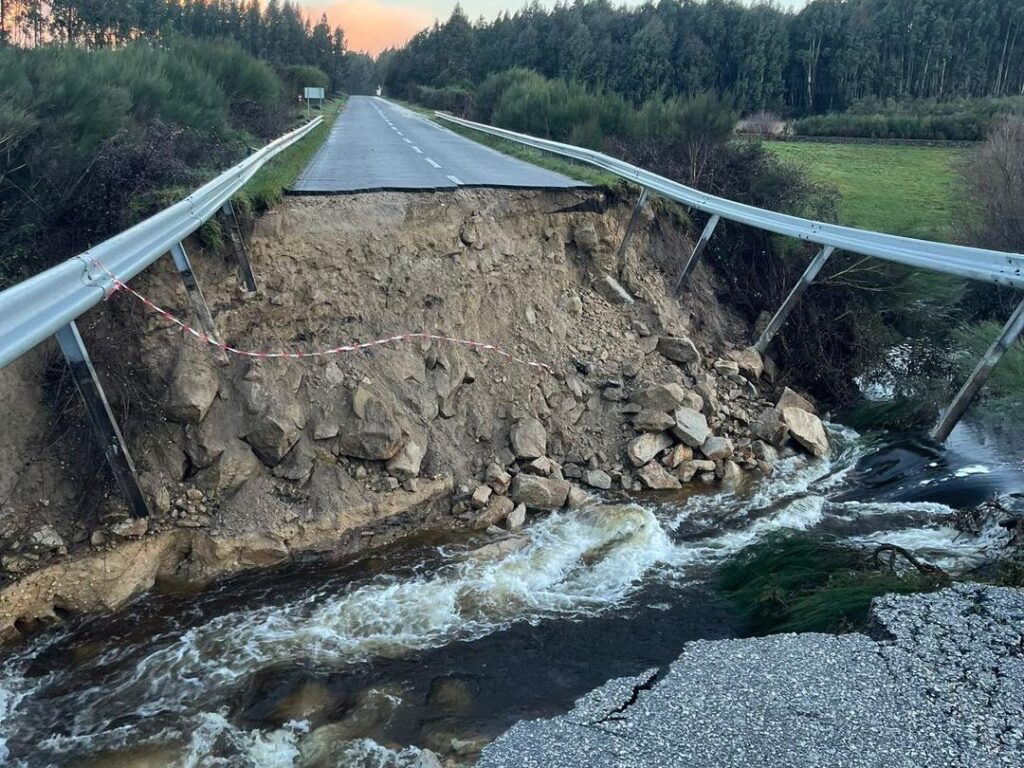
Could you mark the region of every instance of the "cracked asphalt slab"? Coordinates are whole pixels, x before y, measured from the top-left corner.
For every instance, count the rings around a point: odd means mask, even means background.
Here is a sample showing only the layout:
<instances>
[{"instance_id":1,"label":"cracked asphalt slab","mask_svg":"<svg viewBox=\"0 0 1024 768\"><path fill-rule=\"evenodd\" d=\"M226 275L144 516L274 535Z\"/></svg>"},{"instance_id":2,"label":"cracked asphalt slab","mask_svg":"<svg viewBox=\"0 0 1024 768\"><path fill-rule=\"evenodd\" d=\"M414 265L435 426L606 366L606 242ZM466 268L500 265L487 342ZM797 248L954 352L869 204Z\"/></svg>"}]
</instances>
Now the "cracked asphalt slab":
<instances>
[{"instance_id":1,"label":"cracked asphalt slab","mask_svg":"<svg viewBox=\"0 0 1024 768\"><path fill-rule=\"evenodd\" d=\"M330 194L387 190L399 191L455 189L462 186L528 188L585 188L587 184L510 157L444 128L417 113L378 97L352 96L339 116L327 138L291 190L292 194Z\"/></svg>"},{"instance_id":2,"label":"cracked asphalt slab","mask_svg":"<svg viewBox=\"0 0 1024 768\"><path fill-rule=\"evenodd\" d=\"M821 767L882 768L982 768L1024 765L1024 591L959 583L938 593L902 596L891 595L875 600L869 635L786 634L751 639L692 642L671 666L635 677L614 680L578 700L573 710L561 717L519 723L485 748L477 768L550 768L568 766L603 768L756 768Z\"/></svg>"}]
</instances>

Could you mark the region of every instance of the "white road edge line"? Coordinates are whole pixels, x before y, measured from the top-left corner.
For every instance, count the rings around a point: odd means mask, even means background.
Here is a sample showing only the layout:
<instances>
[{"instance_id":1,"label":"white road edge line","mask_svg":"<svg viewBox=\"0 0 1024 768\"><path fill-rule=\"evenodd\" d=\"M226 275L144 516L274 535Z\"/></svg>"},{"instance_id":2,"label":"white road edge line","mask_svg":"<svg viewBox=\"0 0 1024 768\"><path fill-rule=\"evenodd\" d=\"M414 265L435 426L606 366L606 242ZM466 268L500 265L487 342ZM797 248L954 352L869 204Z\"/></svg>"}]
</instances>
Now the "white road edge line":
<instances>
[{"instance_id":1,"label":"white road edge line","mask_svg":"<svg viewBox=\"0 0 1024 768\"><path fill-rule=\"evenodd\" d=\"M420 154L422 154L422 150L417 146L413 145L415 146L412 147L414 151Z\"/></svg>"},{"instance_id":2,"label":"white road edge line","mask_svg":"<svg viewBox=\"0 0 1024 768\"><path fill-rule=\"evenodd\" d=\"M446 178L447 178L455 184L461 186L463 182L453 175L447 175Z\"/></svg>"},{"instance_id":3,"label":"white road edge line","mask_svg":"<svg viewBox=\"0 0 1024 768\"><path fill-rule=\"evenodd\" d=\"M441 166L431 158L425 158L427 162L435 168L441 168Z\"/></svg>"}]
</instances>

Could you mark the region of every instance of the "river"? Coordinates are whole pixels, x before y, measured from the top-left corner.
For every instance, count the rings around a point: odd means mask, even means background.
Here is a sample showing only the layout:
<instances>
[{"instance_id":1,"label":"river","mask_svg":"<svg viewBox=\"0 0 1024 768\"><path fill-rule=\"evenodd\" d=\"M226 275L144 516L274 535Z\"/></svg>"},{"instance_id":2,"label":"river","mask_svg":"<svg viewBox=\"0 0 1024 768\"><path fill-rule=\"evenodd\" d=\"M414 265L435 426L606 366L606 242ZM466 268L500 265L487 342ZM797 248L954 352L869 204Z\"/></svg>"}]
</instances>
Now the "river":
<instances>
[{"instance_id":1,"label":"river","mask_svg":"<svg viewBox=\"0 0 1024 768\"><path fill-rule=\"evenodd\" d=\"M972 506L995 495L1024 493L1023 464L969 425L962 426L946 450L914 437L863 436L833 426L833 458L784 460L773 477L744 492L688 491L669 499L603 499L586 508L534 517L520 537L498 542L484 534L421 533L386 549L329 565L312 563L240 577L197 595L146 595L114 615L81 618L8 650L0 665L0 757L13 766L352 766L358 768L411 768L422 765L419 748L432 748L453 764L471 764L481 746L520 719L567 711L574 698L608 680L671 662L689 639L735 637L745 629L728 606L705 585L717 562L773 529L815 531L860 543L891 541L950 571L964 572L990 561L1007 539L1004 529L988 523L977 536L960 533L943 519L957 507Z\"/></svg>"}]
</instances>

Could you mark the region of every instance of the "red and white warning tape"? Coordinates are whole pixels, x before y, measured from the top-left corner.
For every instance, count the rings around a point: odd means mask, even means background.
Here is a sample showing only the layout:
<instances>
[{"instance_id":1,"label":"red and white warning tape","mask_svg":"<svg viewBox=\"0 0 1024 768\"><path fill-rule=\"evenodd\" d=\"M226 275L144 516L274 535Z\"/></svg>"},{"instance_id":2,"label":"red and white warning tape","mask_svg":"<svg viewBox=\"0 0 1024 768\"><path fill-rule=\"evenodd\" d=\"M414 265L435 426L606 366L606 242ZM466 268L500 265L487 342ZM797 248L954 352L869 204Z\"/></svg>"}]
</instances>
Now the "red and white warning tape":
<instances>
[{"instance_id":1,"label":"red and white warning tape","mask_svg":"<svg viewBox=\"0 0 1024 768\"><path fill-rule=\"evenodd\" d=\"M98 261L93 260L94 265L105 273L113 282L113 289L106 295L107 300L115 293L122 290L132 295L147 307L201 341L227 353L249 358L268 359L296 359L319 358L366 350L372 348L395 343L422 340L450 343L493 353L515 362L551 373L551 367L543 363L523 359L492 344L423 332L405 333L376 340L305 352L277 351L254 351L238 349L218 340L201 330L196 329L146 297L122 281Z\"/></svg>"}]
</instances>

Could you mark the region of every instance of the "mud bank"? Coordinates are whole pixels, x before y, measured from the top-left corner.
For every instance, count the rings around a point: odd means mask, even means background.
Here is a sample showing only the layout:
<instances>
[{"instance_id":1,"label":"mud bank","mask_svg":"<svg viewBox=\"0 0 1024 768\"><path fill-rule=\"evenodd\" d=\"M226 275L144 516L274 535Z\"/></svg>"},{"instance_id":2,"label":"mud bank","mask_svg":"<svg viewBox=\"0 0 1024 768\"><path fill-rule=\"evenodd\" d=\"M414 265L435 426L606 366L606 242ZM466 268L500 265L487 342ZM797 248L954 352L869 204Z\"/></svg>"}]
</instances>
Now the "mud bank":
<instances>
[{"instance_id":1,"label":"mud bank","mask_svg":"<svg viewBox=\"0 0 1024 768\"><path fill-rule=\"evenodd\" d=\"M154 514L146 521L131 520L110 483L59 361L46 348L1 374L0 390L14 415L4 449L0 551L8 583L0 594L0 637L78 612L116 607L162 578L192 584L332 547L349 536L348 549L369 545L382 524L393 536L423 526L517 529L534 512L580 503L585 491L628 494L639 491L686 495L690 488L714 483L745 484L771 472L774 460L799 450L819 455L829 448L812 404L786 388L771 363L746 348L751 329L717 301L713 276L701 268L681 301L671 297L671 286L689 247L685 225L672 215L648 213L626 254L617 253L631 208L600 191L543 192L460 190L452 193L362 195L289 199L255 224L250 247L262 290L250 298L241 294L231 261L215 253L193 253L193 261L222 340L240 349L304 352L420 331L495 345L515 356L550 366L550 372L518 364L480 347L417 338L354 353L298 360L222 359L122 292L82 320L82 330L124 430ZM132 285L179 316L188 317L181 283L168 262L156 265Z\"/></svg>"}]
</instances>

